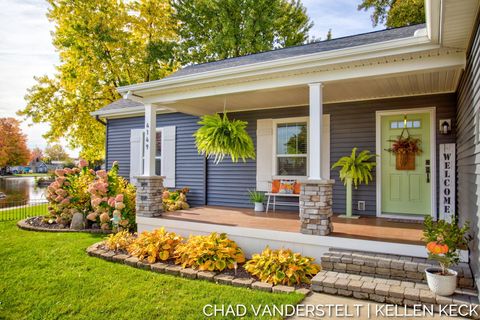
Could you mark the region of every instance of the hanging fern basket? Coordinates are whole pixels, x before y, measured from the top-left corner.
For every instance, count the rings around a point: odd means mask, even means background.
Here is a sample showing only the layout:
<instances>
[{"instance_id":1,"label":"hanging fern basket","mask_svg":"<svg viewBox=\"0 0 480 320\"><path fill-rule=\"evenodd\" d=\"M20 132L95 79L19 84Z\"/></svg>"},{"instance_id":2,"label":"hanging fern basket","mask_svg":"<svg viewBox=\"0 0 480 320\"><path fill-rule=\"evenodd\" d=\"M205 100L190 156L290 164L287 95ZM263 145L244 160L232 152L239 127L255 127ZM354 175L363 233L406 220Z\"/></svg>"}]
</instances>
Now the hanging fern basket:
<instances>
[{"instance_id":1,"label":"hanging fern basket","mask_svg":"<svg viewBox=\"0 0 480 320\"><path fill-rule=\"evenodd\" d=\"M197 123L202 125L194 134L197 149L200 154L205 155L209 158L213 157L216 164L223 160L225 156L230 156L232 161L237 163L240 158L244 162L248 159L255 159L255 150L253 142L246 130L247 122L238 120L230 120L224 111L223 115L218 114L202 116L201 120Z\"/></svg>"}]
</instances>

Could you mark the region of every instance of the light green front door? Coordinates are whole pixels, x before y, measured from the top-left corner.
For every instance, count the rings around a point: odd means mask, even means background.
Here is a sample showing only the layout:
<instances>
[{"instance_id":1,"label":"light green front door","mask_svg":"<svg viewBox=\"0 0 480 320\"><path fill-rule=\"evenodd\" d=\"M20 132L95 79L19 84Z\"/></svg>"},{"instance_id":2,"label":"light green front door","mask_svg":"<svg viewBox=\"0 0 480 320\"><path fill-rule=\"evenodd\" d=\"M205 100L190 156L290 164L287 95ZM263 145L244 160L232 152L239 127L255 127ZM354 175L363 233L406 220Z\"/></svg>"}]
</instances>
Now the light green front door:
<instances>
[{"instance_id":1,"label":"light green front door","mask_svg":"<svg viewBox=\"0 0 480 320\"><path fill-rule=\"evenodd\" d=\"M382 214L409 215L430 215L432 210L431 205L432 189L431 184L431 177L432 173L427 174L427 170L431 170L430 147L430 113L420 113L416 114L407 114L407 126L409 134L415 138L419 138L421 142L420 147L423 152L415 157L415 170L396 170L396 156L390 152L386 151L393 144L387 140L394 140L401 134L405 122L403 114L383 116L381 118L381 197L382 197L381 208Z\"/></svg>"}]
</instances>

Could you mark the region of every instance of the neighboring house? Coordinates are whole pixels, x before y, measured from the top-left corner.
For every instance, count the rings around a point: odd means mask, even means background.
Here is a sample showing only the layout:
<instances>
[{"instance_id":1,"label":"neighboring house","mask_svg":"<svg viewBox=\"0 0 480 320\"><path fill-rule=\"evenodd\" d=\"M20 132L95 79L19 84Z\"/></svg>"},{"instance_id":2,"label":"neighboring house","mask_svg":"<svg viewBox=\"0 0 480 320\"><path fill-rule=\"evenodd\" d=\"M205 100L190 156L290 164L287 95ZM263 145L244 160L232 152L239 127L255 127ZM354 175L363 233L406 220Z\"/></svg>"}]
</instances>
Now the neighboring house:
<instances>
[{"instance_id":1,"label":"neighboring house","mask_svg":"<svg viewBox=\"0 0 480 320\"><path fill-rule=\"evenodd\" d=\"M63 169L67 163L66 161L51 161L51 162L47 164L49 172L57 169Z\"/></svg>"},{"instance_id":2,"label":"neighboring house","mask_svg":"<svg viewBox=\"0 0 480 320\"><path fill-rule=\"evenodd\" d=\"M267 244L274 246L285 245L317 257L332 247L425 257L425 249L417 239L401 239L426 215L446 219L457 213L461 221L470 220L475 237L470 249L470 263L479 280L479 213L478 208L480 160L479 62L480 38L477 17L479 1L426 1L427 23L423 24L362 34L187 67L164 79L117 88L125 98L91 114L107 120L107 168L119 160L121 174L133 180L138 176L165 176L164 185L169 188L190 187L189 203L199 209L185 218L165 215L163 219L146 216L152 212L139 212L137 219L139 231L163 226L181 233L226 231L251 253ZM193 136L198 127L199 116L224 111L224 105L232 118L248 121L248 131L256 145L257 159L232 164L228 158L217 165L197 153ZM275 178L300 179L327 200L313 203L313 209L301 200L301 216L292 216L285 225L281 216L245 216L240 208L250 207L247 189L269 191L269 181ZM345 213L345 190L337 171L329 168L342 156L349 155L353 147L379 154L374 182L353 192L354 214L370 217L349 222L359 230L347 236L343 233L335 234L337 220L332 234L328 212ZM392 144L388 141L401 133L405 122L411 135L421 139L423 152L416 157L416 170L396 171L394 156L384 150ZM328 225L318 229L323 236L291 232L288 228L304 224L310 211L319 213ZM287 155L281 147L291 136L307 129L306 149L298 148ZM366 223L371 220L374 226L388 226L370 240ZM139 192L156 184L141 178ZM451 172L445 159L456 156ZM413 222L405 225L390 223L391 219ZM223 206L225 210L216 208L201 210L205 206ZM329 179L335 180L331 196ZM199 214L207 218L198 222ZM155 148L148 148L155 141Z\"/></svg>"},{"instance_id":3,"label":"neighboring house","mask_svg":"<svg viewBox=\"0 0 480 320\"><path fill-rule=\"evenodd\" d=\"M47 164L42 161L35 161L33 160L29 162L29 166L30 168L32 173L47 173L49 169Z\"/></svg>"}]
</instances>

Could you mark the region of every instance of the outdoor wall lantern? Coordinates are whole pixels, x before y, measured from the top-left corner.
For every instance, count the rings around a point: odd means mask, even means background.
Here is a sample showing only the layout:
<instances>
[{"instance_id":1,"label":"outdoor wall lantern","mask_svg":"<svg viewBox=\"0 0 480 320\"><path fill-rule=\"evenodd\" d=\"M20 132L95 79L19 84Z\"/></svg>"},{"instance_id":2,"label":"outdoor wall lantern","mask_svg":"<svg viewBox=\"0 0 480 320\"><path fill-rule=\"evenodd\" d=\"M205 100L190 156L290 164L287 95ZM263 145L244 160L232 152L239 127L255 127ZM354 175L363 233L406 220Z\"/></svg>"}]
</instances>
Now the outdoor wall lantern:
<instances>
[{"instance_id":1,"label":"outdoor wall lantern","mask_svg":"<svg viewBox=\"0 0 480 320\"><path fill-rule=\"evenodd\" d=\"M441 119L439 122L439 129L441 134L445 135L450 133L452 128L451 127L451 119Z\"/></svg>"}]
</instances>

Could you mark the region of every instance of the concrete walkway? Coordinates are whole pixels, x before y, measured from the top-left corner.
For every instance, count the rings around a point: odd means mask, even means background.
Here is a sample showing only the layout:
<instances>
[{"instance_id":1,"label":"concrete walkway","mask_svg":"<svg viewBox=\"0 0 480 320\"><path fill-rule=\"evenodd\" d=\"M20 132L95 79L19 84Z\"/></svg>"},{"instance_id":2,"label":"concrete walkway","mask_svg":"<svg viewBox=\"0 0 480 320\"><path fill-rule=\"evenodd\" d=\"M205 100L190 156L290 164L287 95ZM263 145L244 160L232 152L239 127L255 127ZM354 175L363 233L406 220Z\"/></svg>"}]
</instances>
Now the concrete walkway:
<instances>
[{"instance_id":1,"label":"concrete walkway","mask_svg":"<svg viewBox=\"0 0 480 320\"><path fill-rule=\"evenodd\" d=\"M300 305L311 305L316 306L320 305L325 306L321 309L326 313L322 316L299 316L288 318L297 320L314 319L353 319L357 320L364 319L464 319L459 317L449 317L444 315L440 316L435 310L433 318L428 312L424 313L422 309L416 310L410 308L406 309L402 306L397 306L386 304L378 303L350 298L319 293L313 293L301 302ZM333 305L329 309L326 305Z\"/></svg>"}]
</instances>

